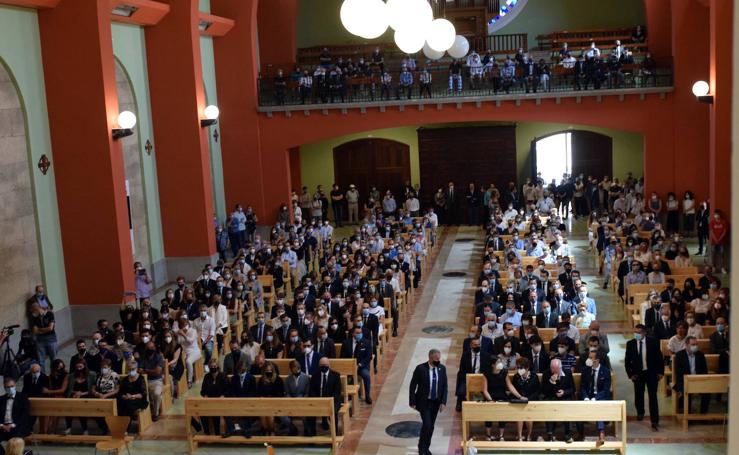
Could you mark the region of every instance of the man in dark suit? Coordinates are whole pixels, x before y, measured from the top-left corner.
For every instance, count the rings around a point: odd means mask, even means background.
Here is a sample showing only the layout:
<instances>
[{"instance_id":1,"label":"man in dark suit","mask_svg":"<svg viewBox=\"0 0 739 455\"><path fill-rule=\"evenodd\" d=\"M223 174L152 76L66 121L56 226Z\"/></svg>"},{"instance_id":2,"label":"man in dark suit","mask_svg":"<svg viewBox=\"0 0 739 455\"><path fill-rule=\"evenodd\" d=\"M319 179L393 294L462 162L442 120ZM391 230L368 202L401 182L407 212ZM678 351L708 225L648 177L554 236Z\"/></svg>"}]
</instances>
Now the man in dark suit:
<instances>
[{"instance_id":1,"label":"man in dark suit","mask_svg":"<svg viewBox=\"0 0 739 455\"><path fill-rule=\"evenodd\" d=\"M649 331L653 330L656 324L661 318L661 309L662 303L659 296L656 292L652 291L649 295L650 306L644 313L644 317L645 325ZM639 304L642 302L635 302L634 303Z\"/></svg>"},{"instance_id":2,"label":"man in dark suit","mask_svg":"<svg viewBox=\"0 0 739 455\"><path fill-rule=\"evenodd\" d=\"M575 388L572 373L563 369L561 361L555 358L550 361L550 370L547 376L543 376L541 381L543 400L554 401L564 401L574 399ZM557 422L546 422L547 441L555 441L554 432L556 428ZM564 421L565 441L569 443L573 442L570 422Z\"/></svg>"},{"instance_id":3,"label":"man in dark suit","mask_svg":"<svg viewBox=\"0 0 739 455\"><path fill-rule=\"evenodd\" d=\"M266 317L264 311L257 312L257 322L249 328L249 332L253 340L255 340L259 345L263 344L265 335L266 335L267 326L265 321Z\"/></svg>"},{"instance_id":4,"label":"man in dark suit","mask_svg":"<svg viewBox=\"0 0 739 455\"><path fill-rule=\"evenodd\" d=\"M588 367L583 369L581 375L580 398L585 401L594 401L611 400L611 370L602 364L603 354L595 351L589 352L585 365ZM605 423L597 420L596 425L599 432L598 446L602 445L605 439ZM577 425L578 433L578 440L584 440L584 425L578 421Z\"/></svg>"},{"instance_id":5,"label":"man in dark suit","mask_svg":"<svg viewBox=\"0 0 739 455\"><path fill-rule=\"evenodd\" d=\"M30 407L28 399L25 394L16 392L16 381L7 375L4 379L4 387L6 394L0 397L0 409L5 417L0 427L0 441L6 441L15 437L26 437L31 433L30 414ZM8 416L7 413L8 406L12 408ZM0 450L0 454L5 454L4 450Z\"/></svg>"},{"instance_id":6,"label":"man in dark suit","mask_svg":"<svg viewBox=\"0 0 739 455\"><path fill-rule=\"evenodd\" d=\"M461 359L457 377L456 387L455 389L457 398L456 407L456 412L461 412L462 403L465 399L466 395L466 378L467 374L475 374L484 373L485 369L490 367L492 360L491 355L481 350L481 342L480 338L475 338L470 340L470 350L464 352Z\"/></svg>"},{"instance_id":7,"label":"man in dark suit","mask_svg":"<svg viewBox=\"0 0 739 455\"><path fill-rule=\"evenodd\" d=\"M555 290L553 302L552 300L551 304L553 310L559 315L566 314L564 313L576 314L575 307L571 301L566 298L564 291L562 288Z\"/></svg>"},{"instance_id":8,"label":"man in dark suit","mask_svg":"<svg viewBox=\"0 0 739 455\"><path fill-rule=\"evenodd\" d=\"M319 368L319 362L321 357L319 353L314 352L313 345L313 341L310 339L306 339L303 343L303 353L297 356L296 359L300 365L301 371L306 374L312 376L318 372Z\"/></svg>"},{"instance_id":9,"label":"man in dark suit","mask_svg":"<svg viewBox=\"0 0 739 455\"><path fill-rule=\"evenodd\" d=\"M719 354L719 374L729 374L729 363L730 341L728 331L728 326L724 317L718 317L716 320L716 332L715 332L709 336L710 344L713 352Z\"/></svg>"},{"instance_id":10,"label":"man in dark suit","mask_svg":"<svg viewBox=\"0 0 739 455\"><path fill-rule=\"evenodd\" d=\"M328 335L327 329L324 327L319 327L317 337L315 344L315 348L317 353L322 357L326 357L330 359L336 358L336 348L334 340L330 337Z\"/></svg>"},{"instance_id":11,"label":"man in dark suit","mask_svg":"<svg viewBox=\"0 0 739 455\"><path fill-rule=\"evenodd\" d=\"M664 374L664 359L661 352L659 340L647 336L647 328L639 323L635 328L634 339L627 341L625 360L625 367L627 375L632 381L634 385L635 404L637 412L637 419L641 421L644 417L644 391L646 386L649 397L650 418L653 430L658 432L659 418L659 407L657 399L657 390L659 382Z\"/></svg>"},{"instance_id":12,"label":"man in dark suit","mask_svg":"<svg viewBox=\"0 0 739 455\"><path fill-rule=\"evenodd\" d=\"M481 342L481 350L487 353L492 356L494 353L494 347L493 340L488 337L480 337L480 328L475 325L470 327L469 333L469 337L464 339L463 344L463 352L467 352L470 350L471 342L474 338L479 338Z\"/></svg>"},{"instance_id":13,"label":"man in dark suit","mask_svg":"<svg viewBox=\"0 0 739 455\"><path fill-rule=\"evenodd\" d=\"M389 298L391 305L391 316L393 319L392 336L396 338L399 319L398 310L395 295L391 281L393 277L393 272L388 270L385 275L385 279L381 280L377 286L378 294L378 301L383 302L385 298Z\"/></svg>"},{"instance_id":14,"label":"man in dark suit","mask_svg":"<svg viewBox=\"0 0 739 455\"><path fill-rule=\"evenodd\" d=\"M687 336L685 343L685 349L680 351L675 354L675 362L673 366L674 376L675 377L673 389L677 392L677 396L673 399L678 399L678 411L682 411L684 403L683 397L685 375L697 375L708 374L708 369L704 353L699 350L698 340L692 336ZM701 394L701 405L700 412L703 414L707 413L710 400L710 394Z\"/></svg>"},{"instance_id":15,"label":"man in dark suit","mask_svg":"<svg viewBox=\"0 0 739 455\"><path fill-rule=\"evenodd\" d=\"M330 369L330 362L328 358L324 357L319 360L319 372L311 377L309 388L309 397L333 397L334 400L335 422L338 426L338 419L337 415L338 411L341 407L343 399L341 381L339 373ZM316 435L316 420L313 416L306 419L306 432L308 436L312 436ZM328 421L324 418L322 422L322 426L324 430L328 430Z\"/></svg>"},{"instance_id":16,"label":"man in dark suit","mask_svg":"<svg viewBox=\"0 0 739 455\"><path fill-rule=\"evenodd\" d=\"M549 366L550 358L542 340L538 335L532 335L528 342L529 347L521 352L521 356L528 358L531 366L530 370L532 374L536 374L540 373L547 375L549 371Z\"/></svg>"},{"instance_id":17,"label":"man in dark suit","mask_svg":"<svg viewBox=\"0 0 739 455\"><path fill-rule=\"evenodd\" d=\"M365 402L372 405L371 392L371 378L369 369L372 359L372 347L370 341L365 338L361 328L355 326L352 332L352 336L343 342L341 350L341 358L357 358L357 373L362 379L364 386Z\"/></svg>"},{"instance_id":18,"label":"man in dark suit","mask_svg":"<svg viewBox=\"0 0 739 455\"><path fill-rule=\"evenodd\" d=\"M662 306L660 319L656 322L652 329L652 336L659 340L669 339L676 334L677 321L671 313L669 305Z\"/></svg>"},{"instance_id":19,"label":"man in dark suit","mask_svg":"<svg viewBox=\"0 0 739 455\"><path fill-rule=\"evenodd\" d=\"M446 372L446 368L440 362L441 355L439 350L431 349L428 355L428 361L417 366L414 371L409 390L409 405L420 413L422 424L418 445L419 455L431 455L430 446L436 418L439 412L443 410L446 405L448 388Z\"/></svg>"},{"instance_id":20,"label":"man in dark suit","mask_svg":"<svg viewBox=\"0 0 739 455\"><path fill-rule=\"evenodd\" d=\"M229 354L225 355L223 362L223 373L230 376L236 374L238 371L238 365L243 362L247 361L246 355L240 349L238 338L233 337L229 343L230 347L230 351Z\"/></svg>"},{"instance_id":21,"label":"man in dark suit","mask_svg":"<svg viewBox=\"0 0 739 455\"><path fill-rule=\"evenodd\" d=\"M454 182L450 181L448 184L448 186L444 192L445 202L444 208L446 213L446 217L445 224L450 225L455 225L459 223L458 217L458 213L459 190L454 186Z\"/></svg>"},{"instance_id":22,"label":"man in dark suit","mask_svg":"<svg viewBox=\"0 0 739 455\"><path fill-rule=\"evenodd\" d=\"M557 328L559 315L556 311L552 311L551 304L547 301L542 302L542 311L536 314L536 326L539 328Z\"/></svg>"},{"instance_id":23,"label":"man in dark suit","mask_svg":"<svg viewBox=\"0 0 739 455\"><path fill-rule=\"evenodd\" d=\"M226 386L226 397L244 398L256 396L256 382L254 376L248 373L246 361L238 363L235 368L235 372ZM250 436L248 430L255 418L238 418L226 417L227 432L224 435L225 438L238 433L242 433L246 436Z\"/></svg>"}]
</instances>

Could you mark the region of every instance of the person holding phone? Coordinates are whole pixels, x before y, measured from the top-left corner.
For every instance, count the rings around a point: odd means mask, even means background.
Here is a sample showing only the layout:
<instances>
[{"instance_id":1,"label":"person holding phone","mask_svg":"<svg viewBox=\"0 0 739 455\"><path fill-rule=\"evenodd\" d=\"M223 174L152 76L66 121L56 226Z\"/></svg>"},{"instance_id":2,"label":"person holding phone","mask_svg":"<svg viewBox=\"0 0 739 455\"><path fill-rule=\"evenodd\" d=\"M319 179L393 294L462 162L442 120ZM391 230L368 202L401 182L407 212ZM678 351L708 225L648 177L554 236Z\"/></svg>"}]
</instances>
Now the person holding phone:
<instances>
[{"instance_id":1,"label":"person holding phone","mask_svg":"<svg viewBox=\"0 0 739 455\"><path fill-rule=\"evenodd\" d=\"M146 269L142 266L141 262L135 262L134 265L135 272L136 296L140 302L151 297L152 281Z\"/></svg>"}]
</instances>

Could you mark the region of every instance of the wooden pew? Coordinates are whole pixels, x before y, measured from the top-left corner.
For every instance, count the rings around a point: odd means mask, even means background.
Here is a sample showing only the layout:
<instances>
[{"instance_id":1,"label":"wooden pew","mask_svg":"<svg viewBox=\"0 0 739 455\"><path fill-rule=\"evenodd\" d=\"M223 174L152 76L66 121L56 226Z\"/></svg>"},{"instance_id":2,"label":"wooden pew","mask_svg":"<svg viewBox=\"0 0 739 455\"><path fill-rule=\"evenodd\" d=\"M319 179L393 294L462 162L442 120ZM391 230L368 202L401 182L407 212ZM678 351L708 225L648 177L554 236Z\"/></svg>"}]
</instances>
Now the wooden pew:
<instances>
[{"instance_id":1,"label":"wooden pew","mask_svg":"<svg viewBox=\"0 0 739 455\"><path fill-rule=\"evenodd\" d=\"M618 451L622 455L626 454L627 424L626 401L533 401L525 403L493 402L475 402L465 401L462 405L462 452L466 453L469 446L479 449L496 450L511 449L516 450L539 449L558 449L562 450L583 449L601 449ZM607 441L598 448L595 441L588 441L567 443L563 441L548 442L534 441L470 441L470 423L490 421L515 421L552 422L571 421L569 422L591 421L621 422L621 430L620 441Z\"/></svg>"},{"instance_id":2,"label":"wooden pew","mask_svg":"<svg viewBox=\"0 0 739 455\"><path fill-rule=\"evenodd\" d=\"M103 418L117 415L116 399L61 398L30 398L30 414L35 417L99 417ZM94 443L111 439L111 435L67 435L34 433L25 438L30 442L71 443Z\"/></svg>"},{"instance_id":3,"label":"wooden pew","mask_svg":"<svg viewBox=\"0 0 739 455\"><path fill-rule=\"evenodd\" d=\"M688 431L688 424L690 420L720 420L727 421L728 415L724 413L690 414L689 399L690 394L724 394L729 392L730 375L726 374L709 374L707 375L686 375L684 378L684 388L683 399L684 401L683 414L678 417L682 419L683 425L683 431Z\"/></svg>"},{"instance_id":4,"label":"wooden pew","mask_svg":"<svg viewBox=\"0 0 739 455\"><path fill-rule=\"evenodd\" d=\"M331 446L331 453L336 454L343 439L336 434L333 398L188 398L185 402L185 422L190 422L190 418L211 417L251 417L268 416L309 417L326 418L329 423L330 435L309 437L301 436L253 436L249 438L238 436L226 438L216 435L209 435L193 434L192 425L186 424L189 450L190 455L197 449L199 443L236 444L315 444Z\"/></svg>"},{"instance_id":5,"label":"wooden pew","mask_svg":"<svg viewBox=\"0 0 739 455\"><path fill-rule=\"evenodd\" d=\"M717 374L719 371L719 354L705 354L705 356L708 372L710 374ZM673 415L678 416L678 399L674 398L672 401L672 405ZM671 358L670 366L674 365L675 361L675 357L674 354ZM670 368L670 374L673 374L672 368ZM685 375L684 380L685 378L690 375Z\"/></svg>"},{"instance_id":6,"label":"wooden pew","mask_svg":"<svg viewBox=\"0 0 739 455\"><path fill-rule=\"evenodd\" d=\"M262 296L265 303L264 308L265 308L265 312L269 312L271 308L275 301L274 279L272 275L258 275L257 278L259 282L262 287Z\"/></svg>"},{"instance_id":7,"label":"wooden pew","mask_svg":"<svg viewBox=\"0 0 739 455\"><path fill-rule=\"evenodd\" d=\"M466 399L468 401L472 401L472 393L482 394L483 392L484 378L482 374L466 374L466 388L467 392ZM581 373L572 373L575 390L575 394L579 394L581 382ZM616 393L616 376L615 372L611 372L611 391L612 399L615 399ZM509 377L512 378L516 373L512 371L509 371ZM542 373L538 373L537 376L540 382L542 381Z\"/></svg>"}]
</instances>

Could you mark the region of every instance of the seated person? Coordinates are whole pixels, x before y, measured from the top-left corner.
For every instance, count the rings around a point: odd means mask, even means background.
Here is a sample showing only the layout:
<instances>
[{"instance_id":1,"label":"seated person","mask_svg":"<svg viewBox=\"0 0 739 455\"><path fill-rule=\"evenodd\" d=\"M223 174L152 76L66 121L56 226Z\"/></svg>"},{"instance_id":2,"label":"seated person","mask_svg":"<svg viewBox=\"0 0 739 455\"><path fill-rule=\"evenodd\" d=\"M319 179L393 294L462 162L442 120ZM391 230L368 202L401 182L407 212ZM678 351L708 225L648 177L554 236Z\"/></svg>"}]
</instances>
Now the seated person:
<instances>
[{"instance_id":1,"label":"seated person","mask_svg":"<svg viewBox=\"0 0 739 455\"><path fill-rule=\"evenodd\" d=\"M587 359L585 363L586 368L582 370L580 390L580 399L587 401L599 401L612 399L611 388L611 369L604 364L602 353L596 351L592 351L587 354ZM596 444L599 448L605 441L605 423L597 420L596 425L600 435ZM583 423L577 422L578 440L584 440L584 427Z\"/></svg>"},{"instance_id":2,"label":"seated person","mask_svg":"<svg viewBox=\"0 0 739 455\"><path fill-rule=\"evenodd\" d=\"M139 413L149 405L145 383L143 376L138 373L138 364L134 361L129 363L129 372L126 378L120 381L117 402L118 415L127 416L132 417L128 432L133 434L133 423L136 419L140 425Z\"/></svg>"},{"instance_id":3,"label":"seated person","mask_svg":"<svg viewBox=\"0 0 739 455\"><path fill-rule=\"evenodd\" d=\"M574 395L575 389L571 371L565 368L559 358L553 358L550 364L550 371L548 377L542 377L542 399L549 401L564 401L574 399ZM546 422L547 436L547 441L555 441L554 433L556 429L557 422ZM565 441L570 444L573 441L570 422L564 421Z\"/></svg>"},{"instance_id":4,"label":"seated person","mask_svg":"<svg viewBox=\"0 0 739 455\"><path fill-rule=\"evenodd\" d=\"M678 410L682 413L684 402L682 396L684 388L684 375L691 375L708 374L708 370L705 356L699 349L698 340L693 337L689 336L686 339L686 348L680 351L675 355L674 374L674 384L673 389L677 392L677 396L673 399L678 399ZM710 394L701 394L701 406L700 411L703 415L708 411L708 407L710 402Z\"/></svg>"},{"instance_id":5,"label":"seated person","mask_svg":"<svg viewBox=\"0 0 739 455\"><path fill-rule=\"evenodd\" d=\"M677 323L676 334L669 339L667 347L671 354L675 354L685 349L686 347L686 340L688 329L688 324L682 320L681 322Z\"/></svg>"}]
</instances>

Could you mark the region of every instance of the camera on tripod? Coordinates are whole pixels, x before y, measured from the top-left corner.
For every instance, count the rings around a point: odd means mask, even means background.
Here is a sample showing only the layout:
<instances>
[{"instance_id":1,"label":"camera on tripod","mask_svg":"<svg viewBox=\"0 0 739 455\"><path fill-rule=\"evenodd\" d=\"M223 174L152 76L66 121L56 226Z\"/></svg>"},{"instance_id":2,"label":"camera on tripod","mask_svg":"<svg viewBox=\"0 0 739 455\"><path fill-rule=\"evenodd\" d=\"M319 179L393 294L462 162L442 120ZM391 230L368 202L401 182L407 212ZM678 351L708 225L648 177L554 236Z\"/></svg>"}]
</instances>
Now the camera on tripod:
<instances>
[{"instance_id":1,"label":"camera on tripod","mask_svg":"<svg viewBox=\"0 0 739 455\"><path fill-rule=\"evenodd\" d=\"M1 332L7 336L10 336L14 334L14 329L18 328L21 326L16 324L17 325L12 325L3 327L0 331Z\"/></svg>"}]
</instances>

